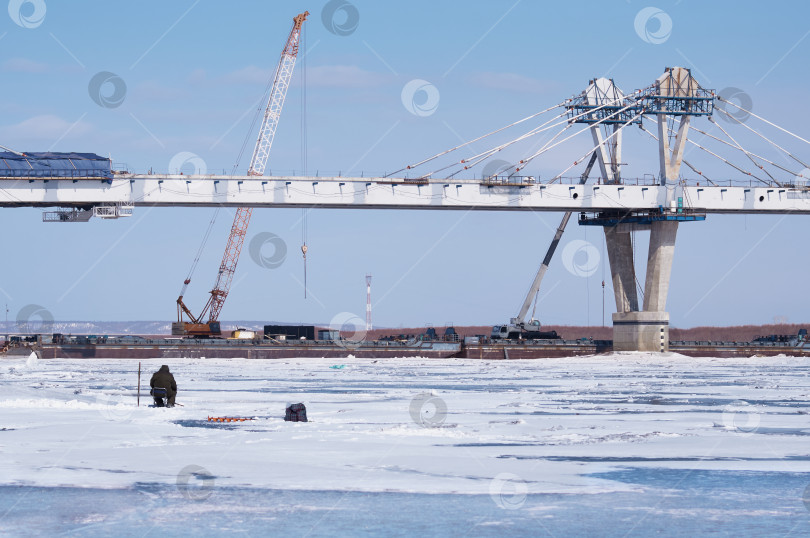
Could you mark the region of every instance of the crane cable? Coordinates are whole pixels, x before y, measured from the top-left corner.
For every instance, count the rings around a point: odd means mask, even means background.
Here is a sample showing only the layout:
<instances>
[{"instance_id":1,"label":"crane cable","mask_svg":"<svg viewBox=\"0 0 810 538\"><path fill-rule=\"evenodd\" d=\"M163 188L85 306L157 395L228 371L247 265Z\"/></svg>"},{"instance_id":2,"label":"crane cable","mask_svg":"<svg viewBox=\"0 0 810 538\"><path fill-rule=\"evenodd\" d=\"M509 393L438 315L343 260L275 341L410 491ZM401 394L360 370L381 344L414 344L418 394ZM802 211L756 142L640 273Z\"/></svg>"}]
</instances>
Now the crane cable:
<instances>
[{"instance_id":1,"label":"crane cable","mask_svg":"<svg viewBox=\"0 0 810 538\"><path fill-rule=\"evenodd\" d=\"M306 33L302 26L300 38L303 46L304 52L301 59L301 69L300 67L302 85L301 90L301 142L302 176L308 176L308 144L307 121L307 60ZM308 221L307 223L308 212L307 208L302 208L302 244L301 249L303 257L304 287L304 297L306 300L307 294L307 253Z\"/></svg>"},{"instance_id":2,"label":"crane cable","mask_svg":"<svg viewBox=\"0 0 810 538\"><path fill-rule=\"evenodd\" d=\"M221 208L217 206L211 218L206 231L196 254L180 292L181 297L185 294L188 284L189 284L203 253L204 249L211 234L219 212Z\"/></svg>"},{"instance_id":3,"label":"crane cable","mask_svg":"<svg viewBox=\"0 0 810 538\"><path fill-rule=\"evenodd\" d=\"M206 245L210 237L221 207L216 208L210 220L207 228L182 287L180 295L184 295L204 251ZM262 112L262 108L260 105L253 116L250 127L247 131L236 160L232 169L231 176L235 175L237 171L249 141L250 136L253 131L257 121ZM270 78L259 102L260 104L266 101L268 95L271 90L276 77L275 72Z\"/></svg>"},{"instance_id":4,"label":"crane cable","mask_svg":"<svg viewBox=\"0 0 810 538\"><path fill-rule=\"evenodd\" d=\"M258 106L251 122L250 127L247 131L233 168L231 175L235 175L251 137L259 117L263 117L264 109L263 103L266 103L269 99L269 95L273 88L274 83L276 79L279 67L277 66L276 70L270 77L261 97L257 102Z\"/></svg>"}]
</instances>

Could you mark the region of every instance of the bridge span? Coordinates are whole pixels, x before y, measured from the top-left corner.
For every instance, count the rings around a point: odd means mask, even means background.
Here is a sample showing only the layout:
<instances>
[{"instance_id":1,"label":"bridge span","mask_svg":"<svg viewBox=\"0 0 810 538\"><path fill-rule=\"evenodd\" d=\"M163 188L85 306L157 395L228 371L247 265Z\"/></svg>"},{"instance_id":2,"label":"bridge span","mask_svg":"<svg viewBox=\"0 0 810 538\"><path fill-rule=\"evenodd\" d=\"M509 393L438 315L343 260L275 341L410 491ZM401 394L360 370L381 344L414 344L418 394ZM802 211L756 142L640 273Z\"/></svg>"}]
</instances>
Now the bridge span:
<instances>
[{"instance_id":1,"label":"bridge span","mask_svg":"<svg viewBox=\"0 0 810 538\"><path fill-rule=\"evenodd\" d=\"M810 141L771 122L701 86L688 69L669 66L650 86L625 95L610 78L591 79L584 92L549 108L380 177L300 177L262 176L264 168L246 176L182 175L144 175L116 172L95 154L43 154L36 164L19 152L2 159L9 171L0 173L0 207L31 207L56 208L42 214L46 222L83 222L93 217L116 218L131 216L136 207L167 207L226 206L239 208L233 224L242 239L252 207L307 208L560 212L565 213L518 316L509 323L525 329L526 314L572 213L580 213L579 224L603 227L615 302L613 346L615 351L668 351L670 318L666 306L679 224L704 220L707 214L810 214L810 161L749 126L726 110L729 105L794 141L810 145ZM622 167L627 166L622 133L629 126L635 126L657 143L659 173L645 180L628 179ZM589 132L593 141L583 155L576 151L572 164L551 178L538 181L526 175L531 162L565 142ZM459 157L457 151L526 121L537 122L546 113L557 115L513 138L471 156ZM650 231L644 287L636 274L634 231ZM518 161L510 163L492 158L512 145L532 144ZM232 276L239 249L229 240L220 274ZM706 170L700 162L687 159L687 144L722 163ZM715 169L734 168L736 180L716 180ZM736 137L712 117L716 111L740 132ZM484 166L478 180L456 178L472 173L478 165ZM574 181L565 179L574 169L582 165L584 170ZM682 164L695 174L693 181L686 181ZM734 153L728 158L716 152L728 148ZM689 138L690 130L703 135L696 141Z\"/></svg>"},{"instance_id":2,"label":"bridge span","mask_svg":"<svg viewBox=\"0 0 810 538\"><path fill-rule=\"evenodd\" d=\"M214 207L218 206L295 208L408 209L581 212L624 211L646 211L759 214L810 214L810 189L804 186L770 185L730 186L667 184L627 180L622 184L541 183L525 179L519 181L443 180L424 181L400 178L158 175L117 174L111 179L19 178L0 179L0 207L36 207L74 210L95 211L96 216L111 218L130 215L133 207Z\"/></svg>"}]
</instances>

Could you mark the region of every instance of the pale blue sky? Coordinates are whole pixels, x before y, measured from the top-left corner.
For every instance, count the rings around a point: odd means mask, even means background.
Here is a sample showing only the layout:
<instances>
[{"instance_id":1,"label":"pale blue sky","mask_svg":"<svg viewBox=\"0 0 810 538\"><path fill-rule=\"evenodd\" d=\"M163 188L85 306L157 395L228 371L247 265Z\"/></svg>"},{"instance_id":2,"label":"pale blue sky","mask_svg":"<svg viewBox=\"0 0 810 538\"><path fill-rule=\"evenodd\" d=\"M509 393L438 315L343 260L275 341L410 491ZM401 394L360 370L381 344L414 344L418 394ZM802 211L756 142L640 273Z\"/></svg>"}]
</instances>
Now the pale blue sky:
<instances>
[{"instance_id":1,"label":"pale blue sky","mask_svg":"<svg viewBox=\"0 0 810 538\"><path fill-rule=\"evenodd\" d=\"M354 30L339 31L347 12L337 12L331 33L322 20L326 2L145 1L128 3L47 0L22 4L22 18L12 19L20 0L12 0L8 15L0 15L0 144L24 151L94 151L138 171L167 171L172 157L185 150L201 156L209 172L231 170L249 126L251 110L275 65L295 14L306 9L308 164L309 172L354 174L387 172L557 103L583 89L591 77L610 76L626 92L649 84L668 66L689 66L705 88L740 88L750 97L755 112L806 137L810 8L806 2L698 1L489 2L351 1L360 17ZM553 214L316 210L308 216L308 299L303 299L300 210L256 210L248 236L271 231L288 242L287 260L277 269L264 269L244 254L222 318L327 322L344 311L365 315L365 272L374 274L374 316L376 325L493 324L515 315L561 215ZM0 214L5 239L0 284L12 318L25 304L41 304L61 320L113 320L174 319L176 297L213 210L207 209L137 209L132 219L71 225L43 224L38 209L3 209ZM706 222L681 225L668 306L674 326L771 322L776 317L806 322L807 217L710 216ZM587 279L570 273L558 255L549 272L537 315L544 324L601 324L603 262ZM302 170L300 60L267 168L286 174ZM222 214L186 297L192 309L200 309L212 284L230 226L231 214ZM641 132L627 135L626 177L657 173L655 148ZM402 88L413 79L429 80L440 96L434 112L421 117L408 112L401 99ZM100 107L89 95L90 80L101 71L113 72L127 86L120 107ZM528 170L542 177L559 172L588 147L584 139ZM633 23L641 9L652 6L664 12L672 29L650 22L645 35L637 33ZM562 241L587 240L602 257L602 230L571 225ZM693 155L719 178L734 171ZM606 293L606 321L614 309L610 287ZM639 233L639 257L645 259L646 237ZM808 146L790 146L807 159ZM795 142L775 136L781 145Z\"/></svg>"}]
</instances>

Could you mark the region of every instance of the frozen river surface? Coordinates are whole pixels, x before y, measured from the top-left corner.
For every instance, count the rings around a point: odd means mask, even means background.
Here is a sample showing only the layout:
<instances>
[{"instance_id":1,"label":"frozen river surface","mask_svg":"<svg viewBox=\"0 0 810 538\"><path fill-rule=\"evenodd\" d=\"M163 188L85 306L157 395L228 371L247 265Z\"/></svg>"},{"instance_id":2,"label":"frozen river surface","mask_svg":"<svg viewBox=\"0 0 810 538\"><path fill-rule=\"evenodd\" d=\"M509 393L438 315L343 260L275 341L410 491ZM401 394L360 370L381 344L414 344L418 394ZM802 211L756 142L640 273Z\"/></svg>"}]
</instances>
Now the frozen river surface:
<instances>
[{"instance_id":1,"label":"frozen river surface","mask_svg":"<svg viewBox=\"0 0 810 538\"><path fill-rule=\"evenodd\" d=\"M614 535L807 536L810 532L810 360L801 358L696 359L673 355L621 354L604 356L523 361L322 359L258 361L220 359L143 361L141 406L136 407L137 361L2 359L0 363L0 535L48 534L146 536L262 534L297 536L412 535L492 536L515 535ZM149 408L148 378L163 363L169 364L178 382L180 408ZM310 423L283 422L285 405L305 402ZM252 418L246 422L210 423L208 416Z\"/></svg>"}]
</instances>

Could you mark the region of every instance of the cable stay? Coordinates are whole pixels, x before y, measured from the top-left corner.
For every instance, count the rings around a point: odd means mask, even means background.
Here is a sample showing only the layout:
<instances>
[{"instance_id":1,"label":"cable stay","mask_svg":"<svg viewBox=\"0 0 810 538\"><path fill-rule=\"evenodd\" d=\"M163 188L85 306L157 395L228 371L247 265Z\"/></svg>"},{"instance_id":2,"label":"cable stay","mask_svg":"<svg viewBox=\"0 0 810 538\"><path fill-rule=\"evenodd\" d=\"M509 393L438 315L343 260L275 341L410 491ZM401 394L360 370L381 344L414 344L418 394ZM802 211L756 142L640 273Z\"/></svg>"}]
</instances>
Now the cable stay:
<instances>
[{"instance_id":1,"label":"cable stay","mask_svg":"<svg viewBox=\"0 0 810 538\"><path fill-rule=\"evenodd\" d=\"M542 154L584 132L593 128L593 126L600 125L612 117L619 114L628 109L637 106L633 103L622 108L597 121L590 124L582 129L560 141L548 147L544 148L527 158L521 160L519 164L527 164ZM526 167L524 166L516 168L515 172L516 172ZM635 116L637 117L643 113L640 113ZM627 125L627 123L623 125L623 127ZM600 147L600 144L595 147Z\"/></svg>"},{"instance_id":2,"label":"cable stay","mask_svg":"<svg viewBox=\"0 0 810 538\"><path fill-rule=\"evenodd\" d=\"M793 171L767 158L747 150L724 128L709 115L708 120L718 127L731 142L724 140L694 126L690 128L722 144L743 152L752 163L766 174L775 184L782 186L781 182L774 177L764 166L754 159L758 159L794 177L805 177L802 173ZM770 139L744 123L737 120L723 109L718 106L715 110L723 114L773 146L804 167L808 168L806 163ZM737 170L767 184L768 182L738 167L732 165ZM713 153L690 139L690 143L722 159L723 158ZM674 130L674 124L670 129L670 137ZM657 122L651 118L652 122Z\"/></svg>"},{"instance_id":3,"label":"cable stay","mask_svg":"<svg viewBox=\"0 0 810 538\"><path fill-rule=\"evenodd\" d=\"M800 176L801 174L790 170L770 160L755 153L750 152L743 147L719 124L711 117L707 119L720 129L733 143L730 143L696 127L690 126L691 129L732 148L737 149L746 154L756 166L764 171L773 181L779 185L779 182L761 165L752 158L755 157L785 172L794 176Z\"/></svg>"},{"instance_id":4,"label":"cable stay","mask_svg":"<svg viewBox=\"0 0 810 538\"><path fill-rule=\"evenodd\" d=\"M447 178L452 177L462 171L469 169L498 152L516 143L546 131L561 124L567 123L567 119L548 126L547 124L564 116L566 113L564 112L529 131L517 138L489 149L483 152L450 164L420 177L419 179L427 179L441 171L460 165L466 165ZM471 161L477 161L472 164L466 164Z\"/></svg>"},{"instance_id":5,"label":"cable stay","mask_svg":"<svg viewBox=\"0 0 810 538\"><path fill-rule=\"evenodd\" d=\"M544 129L531 134L537 134L550 128L566 122L566 126L560 131L538 151L528 158L522 159L515 165L510 166L507 170L514 167L516 169L507 176L511 178L526 166L521 165L527 164L535 158L596 125L599 125L607 121L614 116L619 115L626 110L635 107L635 102L609 114L603 118L562 140L557 143L552 144L560 135L573 125L574 120L588 114L592 114L597 111L627 98L622 97L576 115L568 119L563 122L559 122ZM478 154L486 156L456 172L453 176L461 171L475 166L487 158L492 155ZM623 125L622 128L641 116L643 112L639 112L628 122ZM575 165L588 156L593 149L573 164ZM487 182L498 175L497 173L483 179ZM519 139L509 142L503 146L510 145L515 142L528 136L525 135Z\"/></svg>"},{"instance_id":6,"label":"cable stay","mask_svg":"<svg viewBox=\"0 0 810 538\"><path fill-rule=\"evenodd\" d=\"M709 178L701 171L694 167L690 162L683 158L683 163L685 164L696 173L701 176L705 178L708 182L714 186L719 186ZM658 137L653 133L647 129L642 125L641 129L653 138L657 142L659 141Z\"/></svg>"},{"instance_id":7,"label":"cable stay","mask_svg":"<svg viewBox=\"0 0 810 538\"><path fill-rule=\"evenodd\" d=\"M711 118L710 119L716 126L734 142L739 149L764 161L795 177L796 176L801 176L801 174L790 170L785 168L778 164L765 158L748 151L741 147L737 141L733 139L731 135L727 133L725 129ZM801 164L803 163L791 155L788 154L796 160ZM766 141L770 142L767 138L763 137ZM772 178L775 183L776 179ZM723 113L727 114L724 110Z\"/></svg>"},{"instance_id":8,"label":"cable stay","mask_svg":"<svg viewBox=\"0 0 810 538\"><path fill-rule=\"evenodd\" d=\"M723 127L716 122L713 118L709 117L709 121L719 128L732 142L734 147L735 147L744 153L752 163L763 171L774 182L781 187L782 185L761 165L753 158L753 154L749 152L740 145ZM776 164L761 157L759 158L789 173L789 171Z\"/></svg>"},{"instance_id":9,"label":"cable stay","mask_svg":"<svg viewBox=\"0 0 810 538\"><path fill-rule=\"evenodd\" d=\"M792 175L797 175L797 174L766 158L752 152L749 152L739 145L733 137L729 134L717 123L710 118L709 120L724 132L734 143L733 144L719 138L707 132L693 126L690 126L691 129L730 147L741 150L745 153L762 160ZM764 168L754 161L755 164L760 168L764 170ZM770 177L772 176L766 171ZM773 178L774 181L777 181Z\"/></svg>"},{"instance_id":10,"label":"cable stay","mask_svg":"<svg viewBox=\"0 0 810 538\"><path fill-rule=\"evenodd\" d=\"M568 103L570 99L567 100L546 109L540 112L533 114L522 119L471 140L452 148L439 153L433 156L385 175L382 177L387 177L414 168L459 149L490 136L498 133L511 127L527 121Z\"/></svg>"},{"instance_id":11,"label":"cable stay","mask_svg":"<svg viewBox=\"0 0 810 538\"><path fill-rule=\"evenodd\" d=\"M489 153L480 154L474 157L475 161L458 170L450 176L448 178L452 177L463 171L474 167L486 160L496 153L517 142L534 135L539 134L559 125L566 123L566 125L553 137L549 143L555 140L572 125L567 123L567 121L563 121L552 125L533 133L527 133L527 135L503 145L495 149ZM498 172L482 179L485 181L489 181L498 175ZM516 167L516 165L510 165L506 170ZM472 160L472 158L461 162L463 163ZM514 172L508 175L511 178Z\"/></svg>"},{"instance_id":12,"label":"cable stay","mask_svg":"<svg viewBox=\"0 0 810 538\"><path fill-rule=\"evenodd\" d=\"M719 95L715 97L722 102L730 104L740 110L762 121L799 140L808 144L810 144L810 141L807 140L798 135L779 126L756 114L751 111L745 109L735 103L729 101Z\"/></svg>"},{"instance_id":13,"label":"cable stay","mask_svg":"<svg viewBox=\"0 0 810 538\"><path fill-rule=\"evenodd\" d=\"M1 145L0 144L0 149L7 151L21 157L25 157L26 156L25 154Z\"/></svg>"},{"instance_id":14,"label":"cable stay","mask_svg":"<svg viewBox=\"0 0 810 538\"><path fill-rule=\"evenodd\" d=\"M601 105L585 111L565 120L549 125L548 124L568 114L568 110L562 113L512 140L489 149L472 157L461 160L420 176L419 179L426 180L440 172L461 165L466 165L447 178L452 177L462 171L473 167L499 151L516 143L560 125L565 124L569 126L577 119L605 108L626 100L627 96L608 101ZM414 168L463 147L532 118L571 102L571 98L559 104L554 106L482 136L435 155L427 159L387 174L386 177ZM597 123L602 123L611 117L637 105L633 103L599 120ZM522 167L518 166L510 176L519 171ZM520 160L519 165L525 162ZM470 161L476 161L470 165ZM490 179L496 175L484 179Z\"/></svg>"},{"instance_id":15,"label":"cable stay","mask_svg":"<svg viewBox=\"0 0 810 538\"><path fill-rule=\"evenodd\" d=\"M766 185L769 184L767 181L760 178L751 172L749 172L732 163L726 159L692 140L688 139L687 141L693 145L710 154L743 174L754 178ZM655 120L650 118L655 124L659 123Z\"/></svg>"},{"instance_id":16,"label":"cable stay","mask_svg":"<svg viewBox=\"0 0 810 538\"><path fill-rule=\"evenodd\" d=\"M805 168L810 168L805 162L801 160L797 157L787 150L783 148L776 143L749 126L747 124L738 122L739 124L781 151L797 162ZM724 110L720 109L720 111L730 117L733 117Z\"/></svg>"},{"instance_id":17,"label":"cable stay","mask_svg":"<svg viewBox=\"0 0 810 538\"><path fill-rule=\"evenodd\" d=\"M584 161L590 154L595 153L596 150L605 144L619 133L623 129L633 122L639 116L643 115L643 111L642 111L622 125L619 129L617 129L611 134L600 144L598 144L589 150L579 159L578 159L571 165L556 176L548 181L549 184L554 182L575 166Z\"/></svg>"}]
</instances>

